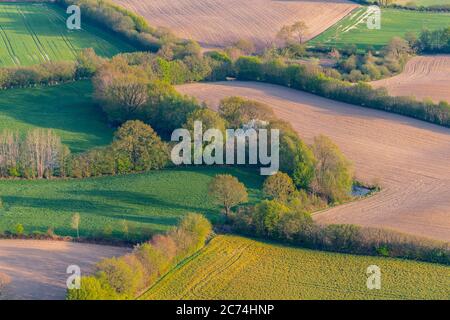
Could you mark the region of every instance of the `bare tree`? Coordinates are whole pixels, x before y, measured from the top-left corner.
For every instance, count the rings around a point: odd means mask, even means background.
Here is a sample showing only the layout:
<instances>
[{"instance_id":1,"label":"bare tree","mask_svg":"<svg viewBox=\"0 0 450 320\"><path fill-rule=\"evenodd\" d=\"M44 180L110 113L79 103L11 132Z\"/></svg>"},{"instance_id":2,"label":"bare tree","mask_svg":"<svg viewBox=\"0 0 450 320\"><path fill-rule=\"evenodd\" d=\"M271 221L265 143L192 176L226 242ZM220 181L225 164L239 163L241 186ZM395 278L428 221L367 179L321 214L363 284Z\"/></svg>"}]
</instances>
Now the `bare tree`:
<instances>
[{"instance_id":1,"label":"bare tree","mask_svg":"<svg viewBox=\"0 0 450 320\"><path fill-rule=\"evenodd\" d=\"M76 230L77 234L77 238L79 238L79 229L80 219L80 215L79 213L75 213L72 217L71 224L72 229Z\"/></svg>"},{"instance_id":2,"label":"bare tree","mask_svg":"<svg viewBox=\"0 0 450 320\"><path fill-rule=\"evenodd\" d=\"M307 25L304 21L299 21L289 26L283 26L277 35L277 38L282 41L286 44L291 44L298 43L302 44L305 40L309 29Z\"/></svg>"}]
</instances>

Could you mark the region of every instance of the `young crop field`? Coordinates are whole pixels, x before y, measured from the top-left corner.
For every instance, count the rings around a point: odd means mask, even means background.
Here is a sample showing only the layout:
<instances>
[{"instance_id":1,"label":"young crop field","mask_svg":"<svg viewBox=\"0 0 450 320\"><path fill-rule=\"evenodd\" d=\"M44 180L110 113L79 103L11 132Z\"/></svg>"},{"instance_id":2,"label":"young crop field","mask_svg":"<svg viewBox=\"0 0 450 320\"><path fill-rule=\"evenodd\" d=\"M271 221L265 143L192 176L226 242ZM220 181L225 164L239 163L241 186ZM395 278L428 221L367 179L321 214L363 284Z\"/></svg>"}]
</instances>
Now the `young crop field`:
<instances>
[{"instance_id":1,"label":"young crop field","mask_svg":"<svg viewBox=\"0 0 450 320\"><path fill-rule=\"evenodd\" d=\"M404 36L406 32L414 32L418 34L425 28L432 30L450 26L450 13L423 12L415 11L392 9L387 8L381 9L381 29L369 29L367 26L367 7L362 7L355 10L345 18L326 31L309 42L310 45L315 45L322 44L335 47L343 47L355 44L359 48L366 48L371 47L378 49L385 45L395 36Z\"/></svg>"},{"instance_id":2,"label":"young crop field","mask_svg":"<svg viewBox=\"0 0 450 320\"><path fill-rule=\"evenodd\" d=\"M266 243L235 236L217 236L202 251L170 272L140 298L149 300L158 299L280 299L288 300L293 299L448 299L450 291L449 267L424 263L377 257L347 255L307 250ZM367 288L367 268L371 265L377 265L381 270L381 290L371 290Z\"/></svg>"},{"instance_id":3,"label":"young crop field","mask_svg":"<svg viewBox=\"0 0 450 320\"><path fill-rule=\"evenodd\" d=\"M405 5L414 4L417 6L424 6L443 5L450 5L450 0L394 0L395 5L396 4Z\"/></svg>"},{"instance_id":4,"label":"young crop field","mask_svg":"<svg viewBox=\"0 0 450 320\"><path fill-rule=\"evenodd\" d=\"M255 202L260 194L262 179L255 171L233 168L198 167L187 169L170 169L146 173L120 176L92 178L80 180L71 179L67 180L38 181L24 180L0 180L1 198L4 204L0 210L0 232L8 230L14 231L17 224L22 224L28 234L34 231L46 232L47 228L53 228L58 235L77 235L70 227L72 214L79 213L81 217L80 236L97 236L146 240L154 233L165 231L169 227L177 224L179 218L190 212L200 213L204 214L213 221L219 219L220 208L212 202L207 193L207 184L216 174L227 173L234 175L249 188L249 202ZM129 235L124 232L124 220L128 223Z\"/></svg>"},{"instance_id":5,"label":"young crop field","mask_svg":"<svg viewBox=\"0 0 450 320\"><path fill-rule=\"evenodd\" d=\"M66 26L66 20L69 16L58 6L54 4L32 3L15 3L0 3L0 66L20 66L36 64L41 62L50 61L73 60L80 49L87 48L93 48L99 55L109 57L123 51L132 51L133 48L116 37L82 21L81 30L69 30Z\"/></svg>"},{"instance_id":6,"label":"young crop field","mask_svg":"<svg viewBox=\"0 0 450 320\"><path fill-rule=\"evenodd\" d=\"M111 141L113 132L108 126L104 117L92 101L92 85L88 80L51 87L41 87L0 91L0 132L6 129L22 133L37 128L51 128L73 152L80 152L96 146L105 145Z\"/></svg>"}]
</instances>

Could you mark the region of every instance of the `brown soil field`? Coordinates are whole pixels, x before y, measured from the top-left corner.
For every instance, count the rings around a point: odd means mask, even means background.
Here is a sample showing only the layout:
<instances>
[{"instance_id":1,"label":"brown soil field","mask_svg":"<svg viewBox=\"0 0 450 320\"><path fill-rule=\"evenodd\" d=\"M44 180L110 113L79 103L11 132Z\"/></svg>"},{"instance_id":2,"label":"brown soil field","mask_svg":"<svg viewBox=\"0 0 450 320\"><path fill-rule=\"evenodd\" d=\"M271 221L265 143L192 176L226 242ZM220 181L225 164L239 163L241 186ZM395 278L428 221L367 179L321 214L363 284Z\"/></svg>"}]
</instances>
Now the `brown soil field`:
<instances>
[{"instance_id":1,"label":"brown soil field","mask_svg":"<svg viewBox=\"0 0 450 320\"><path fill-rule=\"evenodd\" d=\"M227 96L241 96L263 102L273 107L278 116L290 122L299 133L307 142L311 142L314 136L324 134L333 139L354 165L357 179L367 183L379 182L383 190L372 197L343 205L315 214L315 220L325 223L350 223L368 226L385 227L403 232L450 242L450 129L394 114L337 102L292 89L268 84L248 82L220 82L208 84L191 84L179 86L178 90L207 102L211 107L216 107L219 100Z\"/></svg>"},{"instance_id":2,"label":"brown soil field","mask_svg":"<svg viewBox=\"0 0 450 320\"><path fill-rule=\"evenodd\" d=\"M205 48L210 48L227 46L240 39L252 40L259 47L271 43L282 26L292 24L297 21L302 20L306 22L309 28L309 38L316 36L340 20L358 6L346 0L244 0L157 0L112 0L116 3L146 18L151 25L169 28L179 37L198 41Z\"/></svg>"},{"instance_id":3,"label":"brown soil field","mask_svg":"<svg viewBox=\"0 0 450 320\"><path fill-rule=\"evenodd\" d=\"M386 87L391 95L400 96L413 96L420 100L427 98L431 98L434 102L445 101L450 102L450 55L438 55L436 56L421 56L412 58L406 65L404 71L400 74L394 77L372 82L370 83L375 87Z\"/></svg>"},{"instance_id":4,"label":"brown soil field","mask_svg":"<svg viewBox=\"0 0 450 320\"><path fill-rule=\"evenodd\" d=\"M0 273L9 277L11 281L6 287L4 294L2 291L1 299L10 299L57 300L65 298L66 290L66 281L69 275L66 272L68 265L78 265L81 269L82 275L88 274L92 269L93 265L102 259L122 255L129 250L125 248L57 241L13 240L0 240Z\"/></svg>"}]
</instances>

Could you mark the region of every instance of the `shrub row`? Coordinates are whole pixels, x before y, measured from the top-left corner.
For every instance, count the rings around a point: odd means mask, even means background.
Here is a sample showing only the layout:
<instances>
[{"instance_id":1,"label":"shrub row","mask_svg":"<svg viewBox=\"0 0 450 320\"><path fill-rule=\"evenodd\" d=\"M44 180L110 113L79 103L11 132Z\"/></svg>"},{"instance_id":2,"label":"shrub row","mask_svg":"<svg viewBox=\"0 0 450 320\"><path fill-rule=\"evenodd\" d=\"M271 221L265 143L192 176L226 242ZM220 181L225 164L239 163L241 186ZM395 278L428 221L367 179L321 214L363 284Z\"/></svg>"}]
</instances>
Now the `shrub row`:
<instances>
[{"instance_id":1,"label":"shrub row","mask_svg":"<svg viewBox=\"0 0 450 320\"><path fill-rule=\"evenodd\" d=\"M120 36L134 46L139 49L155 52L167 45L173 47L175 51L182 53L191 42L189 41L183 41L174 36L168 29L162 28L151 27L144 18L110 1L104 0L56 0L56 3L65 8L71 5L76 5L80 7L83 17L92 23L108 31Z\"/></svg>"},{"instance_id":2,"label":"shrub row","mask_svg":"<svg viewBox=\"0 0 450 320\"><path fill-rule=\"evenodd\" d=\"M20 88L41 85L54 85L60 83L72 81L92 77L104 60L96 55L93 49L86 49L79 52L77 56L76 61L72 62L68 61L50 61L31 66L24 66L0 68L0 89Z\"/></svg>"},{"instance_id":3,"label":"shrub row","mask_svg":"<svg viewBox=\"0 0 450 320\"><path fill-rule=\"evenodd\" d=\"M188 214L181 222L179 226L173 229L166 234L154 236L149 242L136 246L132 253L116 258L105 259L96 265L94 275L82 277L80 289L67 290L67 300L92 300L133 299L153 284L164 274L177 263L190 256L202 248L211 235L212 227L209 221L199 214Z\"/></svg>"},{"instance_id":4,"label":"shrub row","mask_svg":"<svg viewBox=\"0 0 450 320\"><path fill-rule=\"evenodd\" d=\"M430 101L418 101L411 97L395 97L389 96L385 88L373 89L369 84L363 83L353 84L328 77L323 73L315 69L310 69L303 65L295 64L288 64L278 59L264 61L257 57L240 57L235 64L235 71L238 79L246 81L261 81L285 86L305 91L335 100L370 108L382 110L397 113L444 126L450 127L450 105L446 102L440 102L438 105Z\"/></svg>"},{"instance_id":5,"label":"shrub row","mask_svg":"<svg viewBox=\"0 0 450 320\"><path fill-rule=\"evenodd\" d=\"M423 261L450 265L450 248L448 243L430 240L385 229L362 227L354 225L322 225L315 223L308 213L291 205L274 200L265 200L256 206L243 207L231 216L232 229L236 232L255 237L261 237L265 239L270 239L307 248L344 253L392 257Z\"/></svg>"}]
</instances>

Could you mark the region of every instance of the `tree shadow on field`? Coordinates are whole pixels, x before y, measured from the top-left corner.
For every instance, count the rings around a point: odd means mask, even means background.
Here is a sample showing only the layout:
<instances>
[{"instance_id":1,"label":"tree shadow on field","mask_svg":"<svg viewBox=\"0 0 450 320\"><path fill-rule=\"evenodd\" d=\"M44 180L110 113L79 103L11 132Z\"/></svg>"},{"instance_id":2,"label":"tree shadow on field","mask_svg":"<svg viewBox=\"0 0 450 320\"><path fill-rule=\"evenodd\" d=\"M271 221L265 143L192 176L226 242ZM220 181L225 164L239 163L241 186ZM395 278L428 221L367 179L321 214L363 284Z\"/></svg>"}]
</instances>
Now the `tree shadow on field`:
<instances>
[{"instance_id":1,"label":"tree shadow on field","mask_svg":"<svg viewBox=\"0 0 450 320\"><path fill-rule=\"evenodd\" d=\"M2 196L4 202L8 204L11 211L15 205L16 206L38 209L45 209L57 212L70 212L91 213L100 214L103 212L107 212L115 214L119 214L130 208L121 206L85 200L63 199L49 199L29 197L11 196Z\"/></svg>"},{"instance_id":2,"label":"tree shadow on field","mask_svg":"<svg viewBox=\"0 0 450 320\"><path fill-rule=\"evenodd\" d=\"M41 87L29 89L13 89L9 90L0 96L0 120L3 116L20 122L25 127L30 126L40 128L47 128L65 132L62 137L63 143L67 144L73 152L83 151L93 145L104 145L110 142L112 135L112 130L106 125L106 117L98 107L93 104L91 96L92 86L89 82L84 81L73 84L65 84L54 87ZM4 126L0 122L0 128Z\"/></svg>"},{"instance_id":3,"label":"tree shadow on field","mask_svg":"<svg viewBox=\"0 0 450 320\"><path fill-rule=\"evenodd\" d=\"M156 208L164 210L181 210L191 212L206 213L207 208L203 207L195 206L184 205L179 203L171 202L166 201L153 195L143 193L127 191L107 191L101 190L79 191L73 190L68 192L73 192L78 194L83 195L94 197L99 197L104 198L102 202L106 200L106 202L115 201L122 202L134 205Z\"/></svg>"}]
</instances>

